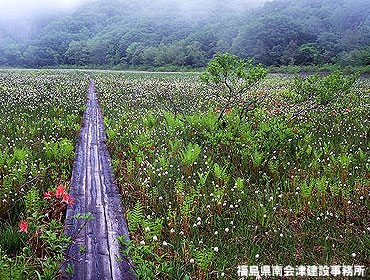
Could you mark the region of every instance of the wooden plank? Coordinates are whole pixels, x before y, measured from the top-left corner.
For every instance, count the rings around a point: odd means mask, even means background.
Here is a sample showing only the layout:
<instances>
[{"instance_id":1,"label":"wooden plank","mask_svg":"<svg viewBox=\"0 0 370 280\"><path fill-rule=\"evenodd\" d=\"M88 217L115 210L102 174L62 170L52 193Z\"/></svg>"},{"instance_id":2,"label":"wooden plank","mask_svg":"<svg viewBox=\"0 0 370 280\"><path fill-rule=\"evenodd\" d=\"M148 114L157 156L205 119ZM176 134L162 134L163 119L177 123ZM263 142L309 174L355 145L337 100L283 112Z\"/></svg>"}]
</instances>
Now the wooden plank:
<instances>
[{"instance_id":1,"label":"wooden plank","mask_svg":"<svg viewBox=\"0 0 370 280\"><path fill-rule=\"evenodd\" d=\"M77 280L88 279L136 279L129 271L131 261L123 259L119 251L120 247L116 236L128 235L128 230L123 211L120 197L113 179L110 155L105 144L106 136L102 114L98 102L93 80L91 79L88 92L87 105L84 115L84 125L80 130L79 140L76 149L76 155L72 175L70 191L71 196L76 198L74 208L68 207L65 231L66 235L71 237L77 234L83 221L70 218L77 214L86 215L89 211L94 218L88 221L86 226L79 234L74 245L67 252L72 259L66 263L74 266L74 275L71 279ZM85 254L80 254L80 246L86 246ZM121 257L123 261L118 263L115 256Z\"/></svg>"}]
</instances>

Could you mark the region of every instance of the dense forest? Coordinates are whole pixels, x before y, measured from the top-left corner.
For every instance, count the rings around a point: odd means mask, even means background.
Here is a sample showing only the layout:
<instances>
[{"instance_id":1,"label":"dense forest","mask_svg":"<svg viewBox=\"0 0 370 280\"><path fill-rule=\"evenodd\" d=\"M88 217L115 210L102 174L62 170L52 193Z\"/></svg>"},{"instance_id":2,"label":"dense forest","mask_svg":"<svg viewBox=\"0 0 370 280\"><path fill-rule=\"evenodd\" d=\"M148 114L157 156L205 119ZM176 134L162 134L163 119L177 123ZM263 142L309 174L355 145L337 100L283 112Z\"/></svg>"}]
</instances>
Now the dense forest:
<instances>
[{"instance_id":1,"label":"dense forest","mask_svg":"<svg viewBox=\"0 0 370 280\"><path fill-rule=\"evenodd\" d=\"M38 67L68 65L83 66L101 66L125 69L131 68L144 69L154 67L172 66L180 69L204 67L216 52L228 52L244 58L250 58L257 62L267 66L294 65L319 65L330 64L363 66L370 64L370 0L280 0L268 1L262 4L247 2L241 0L223 1L212 0L202 1L163 1L140 0L136 1L104 0L86 2L69 13L46 15L33 20L32 28L28 28L26 32L13 31L8 22L1 22L0 31L0 65L6 66Z\"/></svg>"}]
</instances>

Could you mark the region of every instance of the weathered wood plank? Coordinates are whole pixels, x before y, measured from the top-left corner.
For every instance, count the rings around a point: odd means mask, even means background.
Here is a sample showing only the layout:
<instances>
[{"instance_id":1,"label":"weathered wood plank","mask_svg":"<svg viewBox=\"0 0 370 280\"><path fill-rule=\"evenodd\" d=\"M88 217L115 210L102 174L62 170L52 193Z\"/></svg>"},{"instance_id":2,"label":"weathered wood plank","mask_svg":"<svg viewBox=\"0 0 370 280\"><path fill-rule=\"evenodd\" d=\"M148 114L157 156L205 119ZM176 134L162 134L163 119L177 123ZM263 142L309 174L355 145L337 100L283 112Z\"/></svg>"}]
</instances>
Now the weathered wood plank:
<instances>
[{"instance_id":1,"label":"weathered wood plank","mask_svg":"<svg viewBox=\"0 0 370 280\"><path fill-rule=\"evenodd\" d=\"M76 242L67 253L72 259L67 262L74 265L74 280L91 279L136 279L129 273L130 261L116 262L116 256L122 257L119 251L119 242L115 236L129 234L123 211L121 200L112 176L113 172L109 153L105 144L106 137L103 117L98 102L93 80L91 79L88 92L87 105L84 116L84 125L80 131L79 139L76 149L76 155L73 168L70 192L71 196L76 198L74 208L68 207L65 234L72 237L77 234L83 221L70 218L77 214L84 215L90 211L94 219L88 221L86 226L79 234ZM85 254L80 254L80 246L86 246Z\"/></svg>"}]
</instances>

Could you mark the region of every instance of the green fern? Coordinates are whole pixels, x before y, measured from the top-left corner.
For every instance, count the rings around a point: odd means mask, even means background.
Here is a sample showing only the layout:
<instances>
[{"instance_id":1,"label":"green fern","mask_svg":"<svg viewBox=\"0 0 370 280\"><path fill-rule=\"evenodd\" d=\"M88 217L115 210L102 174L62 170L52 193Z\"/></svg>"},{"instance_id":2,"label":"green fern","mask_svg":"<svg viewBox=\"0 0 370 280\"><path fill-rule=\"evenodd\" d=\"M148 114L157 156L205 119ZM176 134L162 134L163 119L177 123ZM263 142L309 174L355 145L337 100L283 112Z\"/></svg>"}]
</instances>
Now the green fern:
<instances>
[{"instance_id":1,"label":"green fern","mask_svg":"<svg viewBox=\"0 0 370 280\"><path fill-rule=\"evenodd\" d=\"M180 142L176 137L173 141L173 143L171 139L170 138L169 142L171 149L172 154L175 154L177 150L180 145Z\"/></svg>"},{"instance_id":2,"label":"green fern","mask_svg":"<svg viewBox=\"0 0 370 280\"><path fill-rule=\"evenodd\" d=\"M228 164L227 164L222 168L217 164L219 163L215 163L214 166L214 173L217 179L221 182L227 183L229 179L229 176L227 172Z\"/></svg>"},{"instance_id":3,"label":"green fern","mask_svg":"<svg viewBox=\"0 0 370 280\"><path fill-rule=\"evenodd\" d=\"M347 155L345 154L341 154L340 157L340 161L343 169L348 169L350 165L352 157L352 155L351 154Z\"/></svg>"},{"instance_id":4,"label":"green fern","mask_svg":"<svg viewBox=\"0 0 370 280\"><path fill-rule=\"evenodd\" d=\"M225 193L223 188L217 188L219 189L215 189L214 191L215 197L215 199L217 203L217 205L221 205L222 202L224 197Z\"/></svg>"},{"instance_id":5,"label":"green fern","mask_svg":"<svg viewBox=\"0 0 370 280\"><path fill-rule=\"evenodd\" d=\"M197 144L195 144L189 143L185 149L181 151L180 150L180 155L181 159L185 165L189 166L193 164L198 158L201 150L201 147Z\"/></svg>"},{"instance_id":6,"label":"green fern","mask_svg":"<svg viewBox=\"0 0 370 280\"><path fill-rule=\"evenodd\" d=\"M317 171L320 166L320 159L323 153L322 152L318 153L314 150L313 149L313 153L314 157L311 162L312 169L313 171Z\"/></svg>"},{"instance_id":7,"label":"green fern","mask_svg":"<svg viewBox=\"0 0 370 280\"><path fill-rule=\"evenodd\" d=\"M175 189L176 195L182 197L184 194L184 184L181 180L177 180L175 184Z\"/></svg>"},{"instance_id":8,"label":"green fern","mask_svg":"<svg viewBox=\"0 0 370 280\"><path fill-rule=\"evenodd\" d=\"M305 182L304 180L302 184L301 185L301 189L303 198L308 199L311 197L313 187L315 183L315 182L316 181L312 180L311 179L310 184L307 184L306 180Z\"/></svg>"},{"instance_id":9,"label":"green fern","mask_svg":"<svg viewBox=\"0 0 370 280\"><path fill-rule=\"evenodd\" d=\"M54 160L58 158L59 151L58 147L58 143L53 142L47 143L49 142L44 141L44 143L46 150L46 156L48 160Z\"/></svg>"},{"instance_id":10,"label":"green fern","mask_svg":"<svg viewBox=\"0 0 370 280\"><path fill-rule=\"evenodd\" d=\"M210 169L208 172L203 175L198 172L199 180L199 185L202 187L204 187L207 179L210 172Z\"/></svg>"},{"instance_id":11,"label":"green fern","mask_svg":"<svg viewBox=\"0 0 370 280\"><path fill-rule=\"evenodd\" d=\"M340 186L336 183L331 183L329 186L331 194L333 195L331 196L337 197L338 197L338 196L340 192Z\"/></svg>"},{"instance_id":12,"label":"green fern","mask_svg":"<svg viewBox=\"0 0 370 280\"><path fill-rule=\"evenodd\" d=\"M361 148L359 148L358 153L361 161L364 161L365 159L365 155Z\"/></svg>"},{"instance_id":13,"label":"green fern","mask_svg":"<svg viewBox=\"0 0 370 280\"><path fill-rule=\"evenodd\" d=\"M74 156L73 149L74 151L74 146L71 140L67 139L62 139L60 143L59 144L59 154L61 159L65 159L66 160Z\"/></svg>"},{"instance_id":14,"label":"green fern","mask_svg":"<svg viewBox=\"0 0 370 280\"><path fill-rule=\"evenodd\" d=\"M214 112L215 111L211 110L206 114L208 115L202 115L204 116L200 117L199 121L203 127L209 131L213 131L215 127L216 122L217 124L218 115L214 114Z\"/></svg>"},{"instance_id":15,"label":"green fern","mask_svg":"<svg viewBox=\"0 0 370 280\"><path fill-rule=\"evenodd\" d=\"M323 173L329 175L329 174L331 170L331 166L326 164L323 166Z\"/></svg>"},{"instance_id":16,"label":"green fern","mask_svg":"<svg viewBox=\"0 0 370 280\"><path fill-rule=\"evenodd\" d=\"M127 211L128 220L129 226L129 230L131 234L134 234L138 228L142 223L144 219L143 209L141 204L140 201L137 201L134 207L134 209L130 210Z\"/></svg>"},{"instance_id":17,"label":"green fern","mask_svg":"<svg viewBox=\"0 0 370 280\"><path fill-rule=\"evenodd\" d=\"M221 178L222 170L217 162L216 164L215 162L214 167L214 173L217 179L220 179Z\"/></svg>"},{"instance_id":18,"label":"green fern","mask_svg":"<svg viewBox=\"0 0 370 280\"><path fill-rule=\"evenodd\" d=\"M319 196L321 197L325 195L327 187L326 176L324 176L322 177L317 179L317 180L316 184Z\"/></svg>"},{"instance_id":19,"label":"green fern","mask_svg":"<svg viewBox=\"0 0 370 280\"><path fill-rule=\"evenodd\" d=\"M134 160L130 159L126 162L126 171L128 175L131 175L133 172L135 168L135 164Z\"/></svg>"},{"instance_id":20,"label":"green fern","mask_svg":"<svg viewBox=\"0 0 370 280\"><path fill-rule=\"evenodd\" d=\"M243 189L243 184L244 186L243 178L242 180L239 176L235 182L235 185L238 191L242 191Z\"/></svg>"},{"instance_id":21,"label":"green fern","mask_svg":"<svg viewBox=\"0 0 370 280\"><path fill-rule=\"evenodd\" d=\"M312 150L312 146L308 146L306 151L307 155L311 155Z\"/></svg>"},{"instance_id":22,"label":"green fern","mask_svg":"<svg viewBox=\"0 0 370 280\"><path fill-rule=\"evenodd\" d=\"M142 118L143 123L145 127L152 128L157 124L157 118L150 112L149 112L146 117L147 118Z\"/></svg>"},{"instance_id":23,"label":"green fern","mask_svg":"<svg viewBox=\"0 0 370 280\"><path fill-rule=\"evenodd\" d=\"M112 129L107 129L106 132L107 135L109 140L111 141L115 139L117 134L117 131Z\"/></svg>"},{"instance_id":24,"label":"green fern","mask_svg":"<svg viewBox=\"0 0 370 280\"><path fill-rule=\"evenodd\" d=\"M346 201L350 200L352 191L352 187L349 185L342 185L341 188L342 192L342 196L344 200L345 201Z\"/></svg>"},{"instance_id":25,"label":"green fern","mask_svg":"<svg viewBox=\"0 0 370 280\"><path fill-rule=\"evenodd\" d=\"M138 145L137 145L134 143L129 142L130 149L133 156L134 156L138 153L139 149Z\"/></svg>"},{"instance_id":26,"label":"green fern","mask_svg":"<svg viewBox=\"0 0 370 280\"><path fill-rule=\"evenodd\" d=\"M0 168L1 170L6 163L7 161L8 156L9 157L7 153L7 149L3 150L0 150Z\"/></svg>"},{"instance_id":27,"label":"green fern","mask_svg":"<svg viewBox=\"0 0 370 280\"><path fill-rule=\"evenodd\" d=\"M157 200L159 192L158 188L155 186L150 186L147 188L147 192L148 198L152 201L150 202L155 203Z\"/></svg>"},{"instance_id":28,"label":"green fern","mask_svg":"<svg viewBox=\"0 0 370 280\"><path fill-rule=\"evenodd\" d=\"M167 171L170 163L170 159L165 157L166 156L159 156L158 159L161 166L163 170L163 172Z\"/></svg>"},{"instance_id":29,"label":"green fern","mask_svg":"<svg viewBox=\"0 0 370 280\"><path fill-rule=\"evenodd\" d=\"M172 131L178 131L182 126L182 122L178 119L174 117L172 113L165 112L164 115L166 122L167 129L169 132Z\"/></svg>"},{"instance_id":30,"label":"green fern","mask_svg":"<svg viewBox=\"0 0 370 280\"><path fill-rule=\"evenodd\" d=\"M263 152L259 153L256 149L253 154L251 156L253 164L254 167L259 168L261 165L263 160L263 156L264 156Z\"/></svg>"},{"instance_id":31,"label":"green fern","mask_svg":"<svg viewBox=\"0 0 370 280\"><path fill-rule=\"evenodd\" d=\"M278 172L278 168L279 162L276 158L275 160L270 160L268 163L268 167L270 171L273 174L277 174Z\"/></svg>"},{"instance_id":32,"label":"green fern","mask_svg":"<svg viewBox=\"0 0 370 280\"><path fill-rule=\"evenodd\" d=\"M183 201L179 206L180 210L180 214L183 219L183 221L186 225L187 223L191 217L194 211L195 205L194 207L194 202L197 196L193 195L186 194Z\"/></svg>"},{"instance_id":33,"label":"green fern","mask_svg":"<svg viewBox=\"0 0 370 280\"><path fill-rule=\"evenodd\" d=\"M18 162L25 161L26 159L26 155L30 153L28 150L24 149L19 149L15 148L14 151L14 157L15 161L20 161Z\"/></svg>"},{"instance_id":34,"label":"green fern","mask_svg":"<svg viewBox=\"0 0 370 280\"><path fill-rule=\"evenodd\" d=\"M137 156L136 154L135 160L139 165L144 161L145 155L144 157L144 152L142 151L138 151Z\"/></svg>"},{"instance_id":35,"label":"green fern","mask_svg":"<svg viewBox=\"0 0 370 280\"><path fill-rule=\"evenodd\" d=\"M199 268L205 271L205 272L207 271L209 266L211 263L213 256L213 252L212 250L208 250L206 248L202 249L195 249L194 254L193 252L194 258Z\"/></svg>"},{"instance_id":36,"label":"green fern","mask_svg":"<svg viewBox=\"0 0 370 280\"><path fill-rule=\"evenodd\" d=\"M73 152L74 148L74 146L71 140L67 139L62 139L59 143L57 142L51 142L49 143L45 141L44 143L46 150L46 155L47 159L51 160L51 161L64 159L66 160L74 156Z\"/></svg>"},{"instance_id":37,"label":"green fern","mask_svg":"<svg viewBox=\"0 0 370 280\"><path fill-rule=\"evenodd\" d=\"M151 146L152 139L151 132L152 131L145 131L137 135L136 140L135 146L135 150L133 150L131 144L130 146L132 151L136 153L137 153L138 148L142 146Z\"/></svg>"},{"instance_id":38,"label":"green fern","mask_svg":"<svg viewBox=\"0 0 370 280\"><path fill-rule=\"evenodd\" d=\"M202 186L199 182L199 184L191 185L190 188L191 194L195 197L194 200L194 202L199 195L200 195L200 191L201 191Z\"/></svg>"},{"instance_id":39,"label":"green fern","mask_svg":"<svg viewBox=\"0 0 370 280\"><path fill-rule=\"evenodd\" d=\"M162 231L164 218L153 218L145 219L144 217L143 221L142 226L144 229L145 234L146 238L151 240L156 235L159 241Z\"/></svg>"},{"instance_id":40,"label":"green fern","mask_svg":"<svg viewBox=\"0 0 370 280\"><path fill-rule=\"evenodd\" d=\"M38 213L39 209L40 209L41 203L39 193L39 191L35 185L31 190L28 191L24 197L25 206L26 206L27 213L33 215L34 213Z\"/></svg>"}]
</instances>

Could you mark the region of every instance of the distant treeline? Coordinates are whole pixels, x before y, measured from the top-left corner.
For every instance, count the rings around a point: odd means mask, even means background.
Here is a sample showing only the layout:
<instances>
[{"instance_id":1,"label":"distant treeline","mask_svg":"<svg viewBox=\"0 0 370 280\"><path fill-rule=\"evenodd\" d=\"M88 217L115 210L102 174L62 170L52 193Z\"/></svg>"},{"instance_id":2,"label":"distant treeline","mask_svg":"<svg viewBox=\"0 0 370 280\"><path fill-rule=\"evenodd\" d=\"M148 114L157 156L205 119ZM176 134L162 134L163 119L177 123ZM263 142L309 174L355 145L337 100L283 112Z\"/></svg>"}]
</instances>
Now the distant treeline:
<instances>
[{"instance_id":1,"label":"distant treeline","mask_svg":"<svg viewBox=\"0 0 370 280\"><path fill-rule=\"evenodd\" d=\"M190 9L178 11L177 7L162 1L163 6L153 6L149 0L137 1L138 6L129 1L99 0L79 8L71 14L45 20L38 23L36 32L25 38L20 39L5 31L0 31L0 66L39 67L65 65L84 66L88 65L121 68L151 69L155 67L187 69L204 67L216 52L228 52L267 66L296 65L322 65L333 64L345 66L365 66L370 64L370 0L277 0L265 3L262 7L251 9L241 6L227 7L228 1L205 10Z\"/></svg>"}]
</instances>

